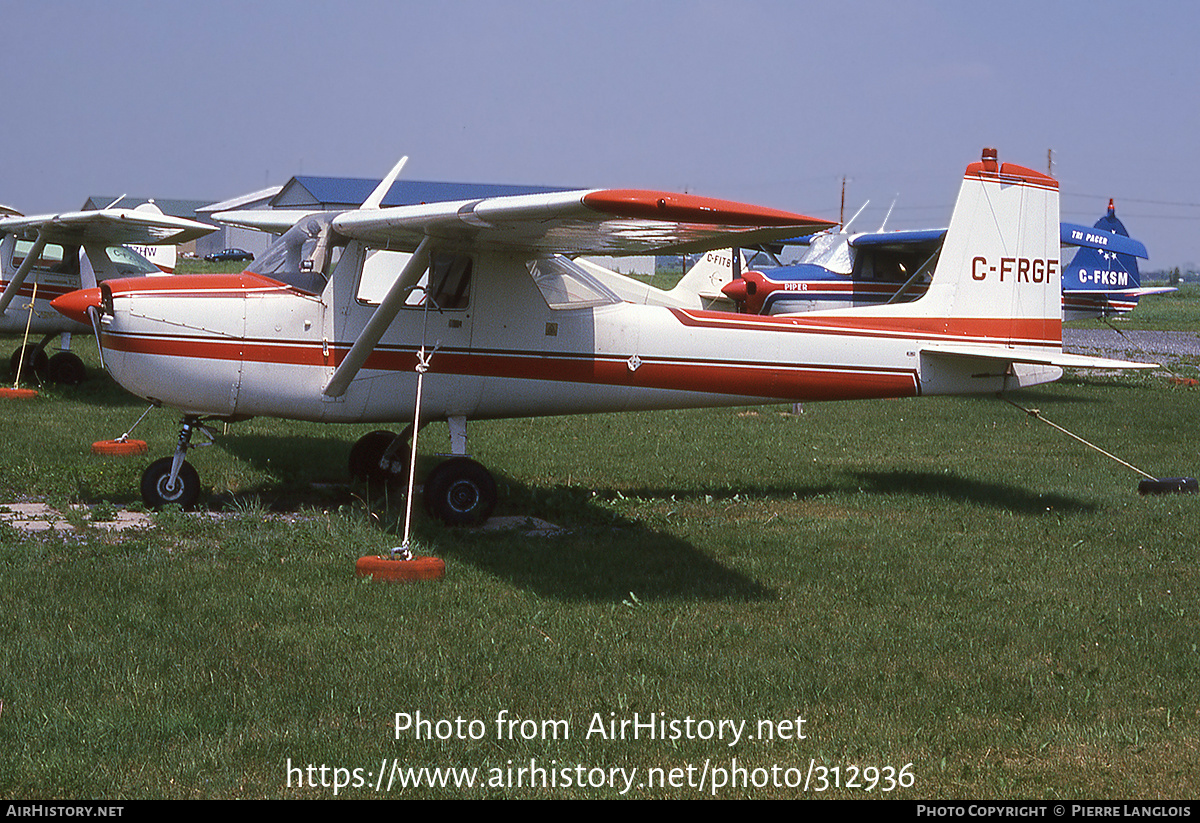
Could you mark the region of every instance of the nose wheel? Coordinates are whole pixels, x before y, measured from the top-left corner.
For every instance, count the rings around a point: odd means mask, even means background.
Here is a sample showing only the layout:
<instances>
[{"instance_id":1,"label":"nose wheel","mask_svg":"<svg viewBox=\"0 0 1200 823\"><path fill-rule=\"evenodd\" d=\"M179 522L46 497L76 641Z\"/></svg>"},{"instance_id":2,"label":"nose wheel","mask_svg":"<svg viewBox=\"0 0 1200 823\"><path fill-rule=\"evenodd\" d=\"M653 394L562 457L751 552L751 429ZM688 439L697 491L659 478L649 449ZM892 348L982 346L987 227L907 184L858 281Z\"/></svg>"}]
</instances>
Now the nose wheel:
<instances>
[{"instance_id":1,"label":"nose wheel","mask_svg":"<svg viewBox=\"0 0 1200 823\"><path fill-rule=\"evenodd\" d=\"M210 445L214 434L195 417L184 417L176 449L172 456L159 459L150 465L142 475L141 490L143 501L148 508L156 510L168 504L176 504L185 509L194 506L200 495L200 481L196 470L183 459L188 448L192 448L191 439L194 432L198 430L208 438L209 442L196 445Z\"/></svg>"},{"instance_id":2,"label":"nose wheel","mask_svg":"<svg viewBox=\"0 0 1200 823\"><path fill-rule=\"evenodd\" d=\"M191 465L185 461L180 466L176 476L172 479L172 471L173 457L164 457L151 464L143 474L141 481L141 491L144 502L148 508L157 510L168 504L176 504L185 509L192 507L198 500L200 492L200 481L197 473Z\"/></svg>"}]
</instances>

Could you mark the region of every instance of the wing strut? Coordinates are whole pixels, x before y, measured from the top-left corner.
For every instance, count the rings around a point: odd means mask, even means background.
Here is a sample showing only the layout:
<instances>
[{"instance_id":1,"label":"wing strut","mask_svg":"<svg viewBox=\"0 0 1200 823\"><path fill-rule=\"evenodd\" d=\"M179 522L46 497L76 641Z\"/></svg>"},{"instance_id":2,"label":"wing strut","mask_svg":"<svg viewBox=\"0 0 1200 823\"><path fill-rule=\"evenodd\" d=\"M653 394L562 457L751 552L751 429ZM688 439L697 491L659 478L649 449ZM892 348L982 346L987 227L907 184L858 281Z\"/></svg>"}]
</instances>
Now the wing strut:
<instances>
[{"instance_id":1,"label":"wing strut","mask_svg":"<svg viewBox=\"0 0 1200 823\"><path fill-rule=\"evenodd\" d=\"M0 315L3 315L33 266L38 261L47 242L45 229L40 229L37 238L24 260L0 298Z\"/></svg>"},{"instance_id":2,"label":"wing strut","mask_svg":"<svg viewBox=\"0 0 1200 823\"><path fill-rule=\"evenodd\" d=\"M333 398L342 396L403 305L408 292L428 266L430 239L427 235L421 241L412 257L404 267L342 362L337 368L323 392L325 396Z\"/></svg>"}]
</instances>

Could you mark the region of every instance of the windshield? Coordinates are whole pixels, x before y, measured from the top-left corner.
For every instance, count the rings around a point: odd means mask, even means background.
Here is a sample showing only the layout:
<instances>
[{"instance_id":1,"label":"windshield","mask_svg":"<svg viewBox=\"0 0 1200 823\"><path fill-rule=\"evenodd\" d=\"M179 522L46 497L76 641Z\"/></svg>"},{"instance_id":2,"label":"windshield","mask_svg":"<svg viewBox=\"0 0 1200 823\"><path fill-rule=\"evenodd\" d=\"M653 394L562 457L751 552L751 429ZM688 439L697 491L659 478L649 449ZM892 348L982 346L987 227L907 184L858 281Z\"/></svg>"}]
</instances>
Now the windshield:
<instances>
[{"instance_id":1,"label":"windshield","mask_svg":"<svg viewBox=\"0 0 1200 823\"><path fill-rule=\"evenodd\" d=\"M116 270L116 277L133 277L163 273L160 269L141 254L129 248L122 246L111 246L106 249L106 254Z\"/></svg>"},{"instance_id":2,"label":"windshield","mask_svg":"<svg viewBox=\"0 0 1200 823\"><path fill-rule=\"evenodd\" d=\"M329 274L333 269L344 245L339 242L335 242L331 222L336 212L306 216L277 239L248 266L248 271L266 276L315 294L323 290Z\"/></svg>"}]
</instances>

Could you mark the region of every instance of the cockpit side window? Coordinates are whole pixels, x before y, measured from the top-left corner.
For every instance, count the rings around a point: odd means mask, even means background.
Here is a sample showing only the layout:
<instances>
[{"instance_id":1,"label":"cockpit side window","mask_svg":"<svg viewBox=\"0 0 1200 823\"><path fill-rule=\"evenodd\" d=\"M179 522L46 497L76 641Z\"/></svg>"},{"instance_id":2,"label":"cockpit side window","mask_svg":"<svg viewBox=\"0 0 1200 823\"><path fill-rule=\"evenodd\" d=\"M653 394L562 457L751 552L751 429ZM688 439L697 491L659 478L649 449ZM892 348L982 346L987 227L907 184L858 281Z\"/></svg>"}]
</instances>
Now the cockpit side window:
<instances>
[{"instance_id":1,"label":"cockpit side window","mask_svg":"<svg viewBox=\"0 0 1200 823\"><path fill-rule=\"evenodd\" d=\"M552 257L532 260L527 263L530 274L549 307L556 310L585 308L620 303L620 298L595 278L568 258L557 255Z\"/></svg>"},{"instance_id":2,"label":"cockpit side window","mask_svg":"<svg viewBox=\"0 0 1200 823\"><path fill-rule=\"evenodd\" d=\"M466 310L469 306L473 261L469 255L435 251L430 257L430 268L425 271L405 298L405 307L423 307L426 303L426 293L431 294L433 299L430 305L442 311ZM412 257L412 253L388 251L372 251L367 258L359 284L357 300L368 305L378 305Z\"/></svg>"},{"instance_id":3,"label":"cockpit side window","mask_svg":"<svg viewBox=\"0 0 1200 823\"><path fill-rule=\"evenodd\" d=\"M65 247L61 245L52 243L46 243L38 260L34 265L33 270L79 276L79 250L77 246ZM33 241L17 240L13 248L13 252L10 263L14 271L22 265L34 245Z\"/></svg>"},{"instance_id":4,"label":"cockpit side window","mask_svg":"<svg viewBox=\"0 0 1200 823\"><path fill-rule=\"evenodd\" d=\"M123 246L110 246L104 250L115 271L115 277L136 277L154 274L162 274L161 270L138 252Z\"/></svg>"},{"instance_id":5,"label":"cockpit side window","mask_svg":"<svg viewBox=\"0 0 1200 823\"><path fill-rule=\"evenodd\" d=\"M431 274L433 305L442 310L457 310L467 308L469 301L469 290L472 271L472 261L469 256L458 254L436 253L431 258Z\"/></svg>"}]
</instances>

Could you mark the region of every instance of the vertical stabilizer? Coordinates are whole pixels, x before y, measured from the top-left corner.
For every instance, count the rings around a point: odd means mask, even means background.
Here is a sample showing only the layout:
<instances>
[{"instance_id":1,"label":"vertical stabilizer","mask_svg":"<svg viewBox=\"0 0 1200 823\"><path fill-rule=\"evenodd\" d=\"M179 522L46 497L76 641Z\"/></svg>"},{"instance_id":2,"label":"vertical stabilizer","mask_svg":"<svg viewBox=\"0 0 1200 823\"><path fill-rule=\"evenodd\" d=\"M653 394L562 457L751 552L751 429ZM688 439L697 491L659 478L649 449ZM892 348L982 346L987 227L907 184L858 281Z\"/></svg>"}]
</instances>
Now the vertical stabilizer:
<instances>
[{"instance_id":1,"label":"vertical stabilizer","mask_svg":"<svg viewBox=\"0 0 1200 823\"><path fill-rule=\"evenodd\" d=\"M1057 379L1063 367L1098 368L1151 368L1155 365L1066 354L1062 350L1059 193L1057 181L1042 173L1012 164L998 164L995 149L984 149L982 161L968 165L929 291L920 299L875 316L903 319L921 329L922 393L961 392L964 380L984 387L989 376L1004 377L1003 390Z\"/></svg>"},{"instance_id":2,"label":"vertical stabilizer","mask_svg":"<svg viewBox=\"0 0 1200 823\"><path fill-rule=\"evenodd\" d=\"M1124 314L1136 308L1139 297L1173 290L1165 288L1142 288L1137 257L1114 240L1129 237L1128 231L1116 215L1114 202L1110 199L1107 212L1084 237L1096 244L1081 244L1069 262L1063 264L1063 299L1064 319L1073 320ZM1140 249L1141 256L1145 256L1144 248L1135 243L1134 247Z\"/></svg>"},{"instance_id":3,"label":"vertical stabilizer","mask_svg":"<svg viewBox=\"0 0 1200 823\"><path fill-rule=\"evenodd\" d=\"M701 305L724 299L721 289L748 269L741 249L725 249L705 252L669 293L680 301L695 304L698 297ZM735 261L733 256L735 251L738 255Z\"/></svg>"},{"instance_id":4,"label":"vertical stabilizer","mask_svg":"<svg viewBox=\"0 0 1200 823\"><path fill-rule=\"evenodd\" d=\"M982 160L967 167L945 240L927 293L917 301L892 308L891 315L940 319L939 338L975 344L983 343L1061 351L1061 284L1059 254L1059 194L1057 181L1046 175L1011 163L999 164L995 149L984 149Z\"/></svg>"}]
</instances>

